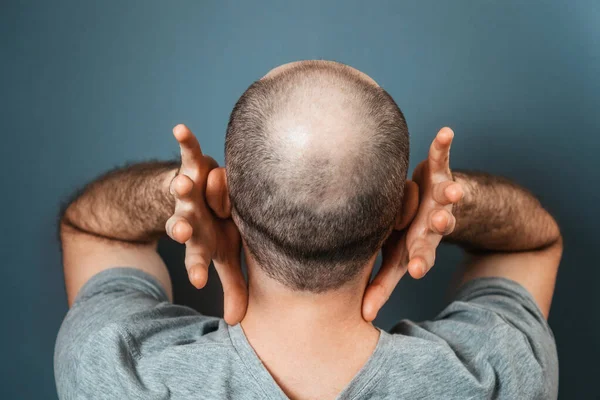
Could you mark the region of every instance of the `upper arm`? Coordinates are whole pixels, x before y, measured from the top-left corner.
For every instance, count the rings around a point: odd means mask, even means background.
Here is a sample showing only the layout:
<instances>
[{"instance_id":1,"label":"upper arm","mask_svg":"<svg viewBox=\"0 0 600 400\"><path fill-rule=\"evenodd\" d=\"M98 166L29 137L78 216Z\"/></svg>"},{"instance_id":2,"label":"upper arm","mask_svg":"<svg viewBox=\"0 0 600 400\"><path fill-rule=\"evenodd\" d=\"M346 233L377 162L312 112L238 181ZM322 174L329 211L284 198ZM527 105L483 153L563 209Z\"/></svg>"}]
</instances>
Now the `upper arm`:
<instances>
[{"instance_id":1,"label":"upper arm","mask_svg":"<svg viewBox=\"0 0 600 400\"><path fill-rule=\"evenodd\" d=\"M520 284L530 293L546 319L548 318L558 269L562 254L563 245L561 237L555 243L541 250L520 252L502 253L496 253L481 255L470 255L460 281L460 285L477 278L484 277L500 277L512 280Z\"/></svg>"},{"instance_id":2,"label":"upper arm","mask_svg":"<svg viewBox=\"0 0 600 400\"><path fill-rule=\"evenodd\" d=\"M474 398L556 398L558 389L558 357L553 333L531 293L514 280L496 277L482 277L468 282L460 287L451 303L432 320L414 323L407 320L402 321L391 330L395 333L420 338L435 355L434 362L438 365L446 364L445 368L456 382L469 386L478 393Z\"/></svg>"},{"instance_id":3,"label":"upper arm","mask_svg":"<svg viewBox=\"0 0 600 400\"><path fill-rule=\"evenodd\" d=\"M97 398L101 392L104 398L130 398L139 396L145 390L139 369L143 351L154 352L170 344L177 336L173 331L191 324L215 324L214 319L203 317L190 308L170 303L162 283L140 268L111 268L95 274L81 288L62 323L56 341L54 355L54 370L57 390L60 398ZM196 317L183 319L184 323L172 323L178 317Z\"/></svg>"},{"instance_id":4,"label":"upper arm","mask_svg":"<svg viewBox=\"0 0 600 400\"><path fill-rule=\"evenodd\" d=\"M69 306L71 306L80 290L89 279L101 271L117 267L132 267L146 272L158 280L170 299L172 300L172 290L168 271L164 262L156 250L156 243L148 244L134 244L100 237L83 232L66 224L61 223L60 232L62 247L65 281Z\"/></svg>"}]
</instances>

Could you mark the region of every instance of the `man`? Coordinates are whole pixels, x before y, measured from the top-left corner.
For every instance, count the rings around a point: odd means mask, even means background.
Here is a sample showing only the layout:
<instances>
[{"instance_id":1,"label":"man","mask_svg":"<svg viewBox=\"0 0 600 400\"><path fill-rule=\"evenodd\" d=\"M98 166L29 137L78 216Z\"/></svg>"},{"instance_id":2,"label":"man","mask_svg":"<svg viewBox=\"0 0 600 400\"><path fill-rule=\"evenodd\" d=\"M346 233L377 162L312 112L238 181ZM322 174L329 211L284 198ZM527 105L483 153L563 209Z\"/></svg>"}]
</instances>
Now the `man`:
<instances>
[{"instance_id":1,"label":"man","mask_svg":"<svg viewBox=\"0 0 600 400\"><path fill-rule=\"evenodd\" d=\"M409 142L404 117L392 98L369 77L349 66L327 61L304 61L279 66L249 88L234 107L227 129L225 169L203 154L194 135L182 124L173 129L181 148L182 163L144 163L113 171L87 186L61 216L61 231L66 287L71 308L62 325L55 350L55 375L61 398L154 399L260 399L465 398L544 399L557 397L557 354L547 319L563 244L557 224L529 192L504 179L481 173L449 171L449 151L454 132L444 127L434 139L427 159L418 165L411 182L406 180ZM371 322L405 272L419 279L434 265L435 249L442 239L461 246L469 256L454 301L433 320L417 323L403 319L389 333L374 327ZM206 284L208 264L213 260L225 291L225 320L204 316L186 307L173 305L168 271L156 251L156 240L165 233L186 246L186 266L191 283L199 289ZM373 281L369 279L379 249L383 252L383 265ZM248 284L240 271L240 246L248 264Z\"/></svg>"}]
</instances>

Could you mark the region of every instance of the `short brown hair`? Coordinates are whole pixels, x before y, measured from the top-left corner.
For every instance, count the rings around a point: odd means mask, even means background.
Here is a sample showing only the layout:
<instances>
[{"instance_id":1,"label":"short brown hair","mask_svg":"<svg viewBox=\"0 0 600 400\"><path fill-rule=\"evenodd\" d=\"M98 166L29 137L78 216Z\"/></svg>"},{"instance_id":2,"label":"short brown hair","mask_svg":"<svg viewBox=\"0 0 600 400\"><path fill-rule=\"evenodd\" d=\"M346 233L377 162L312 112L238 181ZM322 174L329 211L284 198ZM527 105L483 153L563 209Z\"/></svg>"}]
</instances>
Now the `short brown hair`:
<instances>
[{"instance_id":1,"label":"short brown hair","mask_svg":"<svg viewBox=\"0 0 600 400\"><path fill-rule=\"evenodd\" d=\"M250 251L261 268L271 277L293 289L317 293L338 288L355 278L366 263L380 248L392 229L396 217L400 211L409 159L409 138L405 118L396 103L385 90L359 77L352 68L342 64L326 65L317 62L300 64L276 76L255 82L242 95L233 109L227 128L225 158L233 217ZM358 108L366 127L365 144L347 171L347 176L333 176L327 173L313 174L315 170L328 171L328 158L314 158L307 167L294 172L294 184L282 184L281 171L286 168L284 158L273 142L270 121L295 96L302 85L317 85L324 80L338 82ZM332 202L326 209L315 209L314 204L299 200L300 196L326 201L323 194L331 181L344 179L345 200Z\"/></svg>"}]
</instances>

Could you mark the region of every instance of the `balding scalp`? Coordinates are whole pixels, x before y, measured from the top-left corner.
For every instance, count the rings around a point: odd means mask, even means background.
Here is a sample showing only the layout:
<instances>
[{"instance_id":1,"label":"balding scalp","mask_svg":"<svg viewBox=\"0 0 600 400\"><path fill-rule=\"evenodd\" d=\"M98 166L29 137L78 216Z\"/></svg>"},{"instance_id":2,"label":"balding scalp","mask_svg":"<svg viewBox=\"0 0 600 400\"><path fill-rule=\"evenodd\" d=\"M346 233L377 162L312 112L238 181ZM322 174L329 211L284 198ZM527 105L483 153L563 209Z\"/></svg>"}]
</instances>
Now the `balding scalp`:
<instances>
[{"instance_id":1,"label":"balding scalp","mask_svg":"<svg viewBox=\"0 0 600 400\"><path fill-rule=\"evenodd\" d=\"M338 288L352 280L379 249L389 233L400 210L408 165L409 140L405 119L394 101L385 91L353 69L342 64L316 61L296 64L252 84L235 105L228 125L226 141L226 165L233 217L250 251L260 266L268 275L293 289L320 292Z\"/></svg>"}]
</instances>

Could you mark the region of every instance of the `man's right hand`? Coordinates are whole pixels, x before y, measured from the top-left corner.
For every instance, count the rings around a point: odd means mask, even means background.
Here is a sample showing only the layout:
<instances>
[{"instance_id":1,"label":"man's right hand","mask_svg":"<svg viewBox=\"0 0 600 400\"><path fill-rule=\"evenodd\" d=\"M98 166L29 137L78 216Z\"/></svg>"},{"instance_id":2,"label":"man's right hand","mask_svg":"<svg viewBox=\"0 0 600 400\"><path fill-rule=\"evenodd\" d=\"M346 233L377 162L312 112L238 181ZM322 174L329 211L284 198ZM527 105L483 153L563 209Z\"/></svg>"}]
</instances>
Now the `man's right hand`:
<instances>
[{"instance_id":1,"label":"man's right hand","mask_svg":"<svg viewBox=\"0 0 600 400\"><path fill-rule=\"evenodd\" d=\"M170 190L176 199L174 212L166 224L166 232L172 239L186 245L185 263L190 282L199 289L205 286L208 278L208 268L212 260L221 281L224 293L224 320L232 326L242 320L247 308L247 286L241 270L241 239L238 229L231 218L222 218L210 210L211 195L208 183L209 173L219 166L213 158L202 153L199 142L191 131L184 125L177 125L173 132L180 146L182 163L178 175L172 179Z\"/></svg>"},{"instance_id":2,"label":"man's right hand","mask_svg":"<svg viewBox=\"0 0 600 400\"><path fill-rule=\"evenodd\" d=\"M372 321L391 295L397 284L407 271L416 279L422 278L434 265L436 250L443 236L451 233L456 223L451 207L462 198L463 192L462 186L454 181L449 166L449 152L454 133L450 128L441 128L430 147L428 158L419 164L413 174L413 180L419 187L420 202L416 216L407 229L400 231L394 230L384 244L382 248L383 259L381 268L376 276L368 286L363 299L362 315L366 321Z\"/></svg>"}]
</instances>

